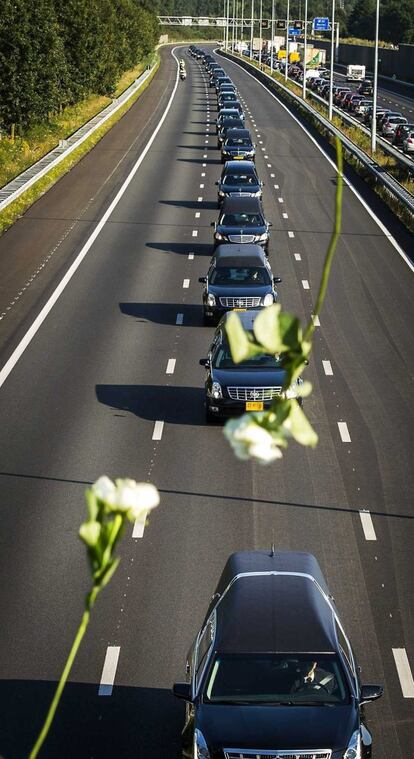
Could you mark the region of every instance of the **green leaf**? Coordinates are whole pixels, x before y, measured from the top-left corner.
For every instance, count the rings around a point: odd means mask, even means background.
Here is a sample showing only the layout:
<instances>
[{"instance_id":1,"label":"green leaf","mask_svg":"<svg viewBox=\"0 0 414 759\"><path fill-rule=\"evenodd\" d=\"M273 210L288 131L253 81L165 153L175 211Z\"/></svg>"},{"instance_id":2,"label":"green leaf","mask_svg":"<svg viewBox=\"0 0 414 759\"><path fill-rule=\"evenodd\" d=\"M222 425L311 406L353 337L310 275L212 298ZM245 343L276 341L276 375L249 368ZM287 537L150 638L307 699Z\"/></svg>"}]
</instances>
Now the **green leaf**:
<instances>
[{"instance_id":1,"label":"green leaf","mask_svg":"<svg viewBox=\"0 0 414 759\"><path fill-rule=\"evenodd\" d=\"M280 304L273 304L272 306L263 309L256 318L253 325L253 331L257 341L271 354L281 353L283 346L279 327L280 311L281 307Z\"/></svg>"},{"instance_id":2,"label":"green leaf","mask_svg":"<svg viewBox=\"0 0 414 759\"><path fill-rule=\"evenodd\" d=\"M281 312L279 319L279 324L281 339L284 350L292 350L296 352L301 351L302 328L299 319L293 315L287 312Z\"/></svg>"},{"instance_id":3,"label":"green leaf","mask_svg":"<svg viewBox=\"0 0 414 759\"><path fill-rule=\"evenodd\" d=\"M107 567L105 571L100 578L100 587L103 588L108 584L116 570L120 562L120 556L112 561Z\"/></svg>"},{"instance_id":4,"label":"green leaf","mask_svg":"<svg viewBox=\"0 0 414 759\"><path fill-rule=\"evenodd\" d=\"M317 445L318 437L309 422L306 416L295 399L289 402L291 406L290 414L284 422L284 426L290 433L295 440L302 445L314 447Z\"/></svg>"},{"instance_id":5,"label":"green leaf","mask_svg":"<svg viewBox=\"0 0 414 759\"><path fill-rule=\"evenodd\" d=\"M99 522L93 521L89 521L82 524L79 530L79 536L87 546L95 548L99 540L100 535L101 531L101 526Z\"/></svg>"},{"instance_id":6,"label":"green leaf","mask_svg":"<svg viewBox=\"0 0 414 759\"><path fill-rule=\"evenodd\" d=\"M248 337L237 314L232 311L226 323L226 331L230 346L231 354L234 362L238 363L249 356L250 344Z\"/></svg>"}]
</instances>

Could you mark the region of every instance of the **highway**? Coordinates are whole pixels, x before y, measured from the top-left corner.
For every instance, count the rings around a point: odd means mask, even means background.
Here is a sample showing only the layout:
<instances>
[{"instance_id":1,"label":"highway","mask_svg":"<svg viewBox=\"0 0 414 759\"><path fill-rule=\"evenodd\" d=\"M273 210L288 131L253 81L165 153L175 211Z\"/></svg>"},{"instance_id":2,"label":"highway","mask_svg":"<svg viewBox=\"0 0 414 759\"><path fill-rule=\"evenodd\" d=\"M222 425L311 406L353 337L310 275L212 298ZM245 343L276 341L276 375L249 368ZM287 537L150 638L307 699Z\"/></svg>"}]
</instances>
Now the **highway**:
<instances>
[{"instance_id":1,"label":"highway","mask_svg":"<svg viewBox=\"0 0 414 759\"><path fill-rule=\"evenodd\" d=\"M408 123L414 123L414 101L413 96L408 96L409 88L405 88L405 94L399 92L392 89L394 83L390 83L389 88L384 87L383 83L379 81L377 101L379 107L385 107L394 110L399 113L407 119ZM344 81L347 85L356 90L359 85L354 82L346 83L346 75L335 70L334 80L339 82Z\"/></svg>"},{"instance_id":2,"label":"highway","mask_svg":"<svg viewBox=\"0 0 414 759\"><path fill-rule=\"evenodd\" d=\"M0 597L0 758L23 759L35 740L81 616L88 580L84 549L76 535L85 513L84 488L102 474L152 481L161 491L161 503L141 538L124 537L121 566L100 597L41 759L97 758L179 759L184 709L171 695L172 682L184 679L185 656L203 617L227 556L234 550L270 547L311 551L319 560L362 669L362 682L384 682L385 696L365 710L374 737L375 759L412 759L414 755L414 640L412 548L414 540L412 379L414 374L412 272L397 247L410 256L410 239L381 203L352 173L348 177L382 220L380 226L349 185L345 185L342 232L306 378L315 386L305 409L321 440L313 452L292 443L282 461L268 468L235 460L218 425L204 425L202 357L206 356L213 330L202 326L200 277L206 274L212 243L211 222L217 218L216 186L221 168L215 133L216 98L201 67L180 48L176 56L186 56L188 80L179 82L166 118L138 170L75 273L0 389L0 458L1 462ZM0 240L0 367L4 366L121 187L168 106L176 85L177 61L164 48L161 69L144 95L87 157L42 198ZM235 63L223 62L240 91L257 145L258 174L263 181L266 216L273 222L270 257L274 274L284 278L278 289L282 306L306 320L312 315L323 259L332 227L336 174L326 157L281 104ZM117 655L113 687L99 689L107 651ZM394 649L405 650L409 670L397 672ZM169 359L175 359L173 374L166 374Z\"/></svg>"}]
</instances>

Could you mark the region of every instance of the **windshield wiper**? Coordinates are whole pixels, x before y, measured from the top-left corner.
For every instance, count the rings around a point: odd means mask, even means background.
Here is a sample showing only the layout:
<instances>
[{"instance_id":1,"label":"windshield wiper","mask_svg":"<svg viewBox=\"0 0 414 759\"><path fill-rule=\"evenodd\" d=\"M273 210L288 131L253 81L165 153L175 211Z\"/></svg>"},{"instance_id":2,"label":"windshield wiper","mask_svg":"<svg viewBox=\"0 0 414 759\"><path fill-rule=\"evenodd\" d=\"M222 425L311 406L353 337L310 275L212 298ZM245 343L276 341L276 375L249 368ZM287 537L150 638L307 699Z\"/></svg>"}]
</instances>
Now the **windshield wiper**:
<instances>
[{"instance_id":1,"label":"windshield wiper","mask_svg":"<svg viewBox=\"0 0 414 759\"><path fill-rule=\"evenodd\" d=\"M221 705L246 705L253 706L251 705L270 706L293 706L296 704L291 701L275 701L253 700L225 699L227 700L217 700L209 701L208 703L216 704Z\"/></svg>"}]
</instances>

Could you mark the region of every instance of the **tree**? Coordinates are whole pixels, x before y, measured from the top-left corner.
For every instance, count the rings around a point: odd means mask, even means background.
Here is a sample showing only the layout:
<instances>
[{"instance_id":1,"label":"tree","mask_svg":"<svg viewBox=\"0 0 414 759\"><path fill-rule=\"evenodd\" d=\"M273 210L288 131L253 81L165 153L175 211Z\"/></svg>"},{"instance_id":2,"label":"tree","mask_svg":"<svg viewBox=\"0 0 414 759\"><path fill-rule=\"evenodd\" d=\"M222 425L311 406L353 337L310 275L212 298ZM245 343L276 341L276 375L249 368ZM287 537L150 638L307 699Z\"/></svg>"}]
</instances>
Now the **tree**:
<instances>
[{"instance_id":1,"label":"tree","mask_svg":"<svg viewBox=\"0 0 414 759\"><path fill-rule=\"evenodd\" d=\"M350 15L348 25L349 33L357 38L373 40L375 36L375 5L374 0L357 0L357 1Z\"/></svg>"},{"instance_id":2,"label":"tree","mask_svg":"<svg viewBox=\"0 0 414 759\"><path fill-rule=\"evenodd\" d=\"M395 44L402 43L414 44L414 42L413 7L412 0L392 0L384 5L381 11L380 18L380 39L391 42Z\"/></svg>"}]
</instances>

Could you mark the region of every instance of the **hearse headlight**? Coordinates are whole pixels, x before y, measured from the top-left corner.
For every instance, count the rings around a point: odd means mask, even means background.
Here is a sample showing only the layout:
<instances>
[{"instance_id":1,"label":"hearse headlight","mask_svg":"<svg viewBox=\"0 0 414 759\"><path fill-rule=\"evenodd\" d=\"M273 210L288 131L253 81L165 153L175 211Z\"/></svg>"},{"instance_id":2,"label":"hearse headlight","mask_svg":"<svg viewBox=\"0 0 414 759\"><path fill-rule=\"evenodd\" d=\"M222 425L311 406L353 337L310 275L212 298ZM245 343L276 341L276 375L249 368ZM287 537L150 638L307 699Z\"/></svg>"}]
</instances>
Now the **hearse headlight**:
<instances>
[{"instance_id":1,"label":"hearse headlight","mask_svg":"<svg viewBox=\"0 0 414 759\"><path fill-rule=\"evenodd\" d=\"M266 232L260 235L256 236L256 238L255 238L257 242L262 242L267 240L268 238L268 233Z\"/></svg>"},{"instance_id":2,"label":"hearse headlight","mask_svg":"<svg viewBox=\"0 0 414 759\"><path fill-rule=\"evenodd\" d=\"M347 749L345 752L343 759L362 759L361 746L361 739L359 729L353 733Z\"/></svg>"},{"instance_id":3,"label":"hearse headlight","mask_svg":"<svg viewBox=\"0 0 414 759\"><path fill-rule=\"evenodd\" d=\"M225 238L225 236L220 233L216 231L214 236L216 240L224 240Z\"/></svg>"},{"instance_id":4,"label":"hearse headlight","mask_svg":"<svg viewBox=\"0 0 414 759\"><path fill-rule=\"evenodd\" d=\"M207 296L207 305L211 307L215 306L216 304L216 300L214 295L210 293Z\"/></svg>"},{"instance_id":5,"label":"hearse headlight","mask_svg":"<svg viewBox=\"0 0 414 759\"><path fill-rule=\"evenodd\" d=\"M264 296L263 301L263 305L266 307L271 306L274 302L274 298L272 294L270 293L268 293Z\"/></svg>"},{"instance_id":6,"label":"hearse headlight","mask_svg":"<svg viewBox=\"0 0 414 759\"><path fill-rule=\"evenodd\" d=\"M222 394L222 389L220 383L216 382L215 380L212 384L211 391L210 389L209 395L215 399L220 399L223 397Z\"/></svg>"},{"instance_id":7,"label":"hearse headlight","mask_svg":"<svg viewBox=\"0 0 414 759\"><path fill-rule=\"evenodd\" d=\"M200 730L196 728L194 735L194 750L193 755L194 759L211 759L210 753L203 735Z\"/></svg>"},{"instance_id":8,"label":"hearse headlight","mask_svg":"<svg viewBox=\"0 0 414 759\"><path fill-rule=\"evenodd\" d=\"M219 190L218 195L221 197L225 197L226 193L221 190Z\"/></svg>"}]
</instances>

